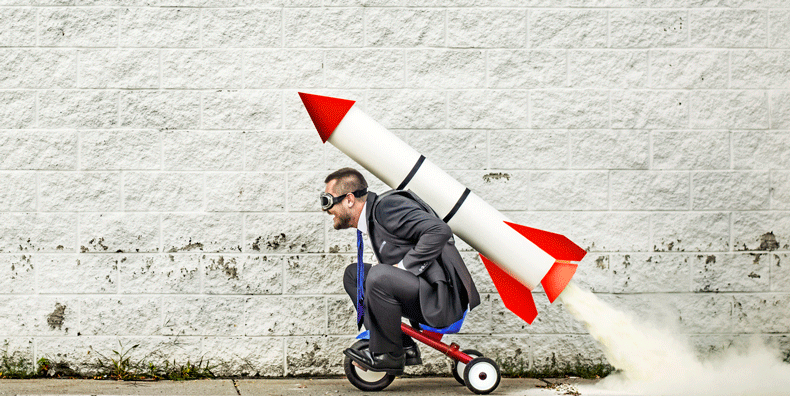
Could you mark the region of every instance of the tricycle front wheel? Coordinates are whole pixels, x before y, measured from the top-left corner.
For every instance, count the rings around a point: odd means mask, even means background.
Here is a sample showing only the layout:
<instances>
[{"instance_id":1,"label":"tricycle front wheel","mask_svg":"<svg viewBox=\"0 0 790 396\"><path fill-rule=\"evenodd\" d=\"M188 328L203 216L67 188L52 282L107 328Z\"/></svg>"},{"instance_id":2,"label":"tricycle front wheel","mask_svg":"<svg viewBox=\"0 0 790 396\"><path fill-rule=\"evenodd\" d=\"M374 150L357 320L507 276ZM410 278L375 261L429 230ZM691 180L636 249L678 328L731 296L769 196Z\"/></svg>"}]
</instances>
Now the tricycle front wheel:
<instances>
[{"instance_id":1,"label":"tricycle front wheel","mask_svg":"<svg viewBox=\"0 0 790 396\"><path fill-rule=\"evenodd\" d=\"M500 371L498 365L491 359L483 357L478 357L471 360L466 366L464 373L464 381L468 389L477 394L488 394L497 388L501 380Z\"/></svg>"},{"instance_id":2,"label":"tricycle front wheel","mask_svg":"<svg viewBox=\"0 0 790 396\"><path fill-rule=\"evenodd\" d=\"M388 374L384 372L367 371L353 364L353 360L349 357L345 355L344 364L344 369L349 382L360 390L370 392L383 390L394 381L395 375ZM353 349L360 350L367 349L369 344L369 340L359 340L350 347Z\"/></svg>"}]
</instances>

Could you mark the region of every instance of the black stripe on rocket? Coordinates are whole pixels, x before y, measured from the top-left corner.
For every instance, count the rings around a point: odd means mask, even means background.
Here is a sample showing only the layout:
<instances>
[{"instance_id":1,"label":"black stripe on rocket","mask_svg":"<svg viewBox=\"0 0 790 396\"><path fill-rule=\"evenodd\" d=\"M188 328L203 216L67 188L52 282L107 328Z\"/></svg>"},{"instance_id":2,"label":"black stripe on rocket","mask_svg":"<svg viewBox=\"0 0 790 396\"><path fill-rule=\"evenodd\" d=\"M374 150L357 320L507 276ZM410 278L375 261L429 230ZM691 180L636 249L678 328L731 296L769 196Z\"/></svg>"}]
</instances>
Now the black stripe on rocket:
<instances>
[{"instance_id":1,"label":"black stripe on rocket","mask_svg":"<svg viewBox=\"0 0 790 396\"><path fill-rule=\"evenodd\" d=\"M412 179L419 169L425 160L425 156L421 155L413 167L409 173L399 185L396 189L399 190L403 190L408 184ZM465 188L464 192L462 194L448 214L443 218L444 223L448 223L457 212L460 208L470 193L471 192L469 188Z\"/></svg>"},{"instance_id":2,"label":"black stripe on rocket","mask_svg":"<svg viewBox=\"0 0 790 396\"><path fill-rule=\"evenodd\" d=\"M469 188L465 188L465 189L461 196L456 203L449 213L442 219L446 223L448 223L453 216L454 216L466 199L470 193L471 192Z\"/></svg>"},{"instance_id":3,"label":"black stripe on rocket","mask_svg":"<svg viewBox=\"0 0 790 396\"><path fill-rule=\"evenodd\" d=\"M409 183L421 166L425 159L425 156L421 155L420 155L419 159L418 159L413 167L409 173L396 189L397 190L403 190L406 186Z\"/></svg>"}]
</instances>

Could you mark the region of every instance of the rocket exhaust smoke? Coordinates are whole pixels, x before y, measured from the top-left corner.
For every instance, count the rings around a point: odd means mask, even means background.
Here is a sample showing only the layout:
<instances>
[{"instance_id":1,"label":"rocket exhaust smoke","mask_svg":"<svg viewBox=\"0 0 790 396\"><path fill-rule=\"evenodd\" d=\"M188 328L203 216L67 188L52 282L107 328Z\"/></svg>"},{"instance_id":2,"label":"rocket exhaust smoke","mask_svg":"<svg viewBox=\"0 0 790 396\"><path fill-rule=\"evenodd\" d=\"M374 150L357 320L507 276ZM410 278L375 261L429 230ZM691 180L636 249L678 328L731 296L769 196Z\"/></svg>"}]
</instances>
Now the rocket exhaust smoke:
<instances>
[{"instance_id":1,"label":"rocket exhaust smoke","mask_svg":"<svg viewBox=\"0 0 790 396\"><path fill-rule=\"evenodd\" d=\"M620 371L602 380L596 387L642 395L679 395L760 396L790 395L790 364L783 363L776 353L768 349L756 339L746 352L726 351L723 355L707 360L699 358L688 341L679 336L636 321L630 316L609 306L590 292L583 290L571 282L559 298L567 310L584 325L601 347L610 364Z\"/></svg>"}]
</instances>

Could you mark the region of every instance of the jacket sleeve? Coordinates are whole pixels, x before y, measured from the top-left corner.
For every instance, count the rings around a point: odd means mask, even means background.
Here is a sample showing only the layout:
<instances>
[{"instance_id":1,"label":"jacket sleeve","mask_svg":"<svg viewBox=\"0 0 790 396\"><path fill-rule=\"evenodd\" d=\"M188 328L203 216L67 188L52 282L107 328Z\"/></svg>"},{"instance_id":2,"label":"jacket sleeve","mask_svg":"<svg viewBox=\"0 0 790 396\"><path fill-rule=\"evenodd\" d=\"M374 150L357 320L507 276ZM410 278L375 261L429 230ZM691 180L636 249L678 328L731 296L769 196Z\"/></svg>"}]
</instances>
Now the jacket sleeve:
<instances>
[{"instance_id":1,"label":"jacket sleeve","mask_svg":"<svg viewBox=\"0 0 790 396\"><path fill-rule=\"evenodd\" d=\"M412 242L416 244L405 255L402 260L404 269L416 274L422 273L429 264L438 258L447 242L452 236L452 232L449 226L431 213L425 211L413 200L397 195L392 195L383 199L376 207L376 219L389 233Z\"/></svg>"}]
</instances>

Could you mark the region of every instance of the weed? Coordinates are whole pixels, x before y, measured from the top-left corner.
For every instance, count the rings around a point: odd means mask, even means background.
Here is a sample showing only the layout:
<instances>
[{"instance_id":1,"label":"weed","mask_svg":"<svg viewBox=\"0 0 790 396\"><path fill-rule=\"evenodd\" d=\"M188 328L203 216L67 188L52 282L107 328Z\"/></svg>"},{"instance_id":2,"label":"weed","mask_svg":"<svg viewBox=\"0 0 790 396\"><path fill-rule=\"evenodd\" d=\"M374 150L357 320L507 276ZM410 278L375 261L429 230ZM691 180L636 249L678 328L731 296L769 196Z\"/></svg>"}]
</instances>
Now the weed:
<instances>
[{"instance_id":1,"label":"weed","mask_svg":"<svg viewBox=\"0 0 790 396\"><path fill-rule=\"evenodd\" d=\"M524 374L529 372L529 363L526 359L520 358L511 357L505 358L500 358L498 357L494 360L499 364L500 368L501 374L506 377L524 377Z\"/></svg>"},{"instance_id":2,"label":"weed","mask_svg":"<svg viewBox=\"0 0 790 396\"><path fill-rule=\"evenodd\" d=\"M18 353L8 354L7 344L0 357L0 378L8 378L23 379L35 377L35 372L31 370L32 366L32 362L27 358Z\"/></svg>"},{"instance_id":3,"label":"weed","mask_svg":"<svg viewBox=\"0 0 790 396\"><path fill-rule=\"evenodd\" d=\"M177 364L174 359L172 367L169 362L165 362L165 365L163 377L169 380L178 380L176 381L193 379L216 378L212 371L217 366L211 366L209 361L206 361L204 366L202 357L196 365L191 363L189 360L183 365Z\"/></svg>"},{"instance_id":4,"label":"weed","mask_svg":"<svg viewBox=\"0 0 790 396\"><path fill-rule=\"evenodd\" d=\"M121 345L120 352L113 350L115 357L111 358L110 372L110 376L116 379L123 380L134 379L136 368L131 361L130 352L139 347L139 344L134 345L130 348L124 351L122 344L118 341Z\"/></svg>"},{"instance_id":5,"label":"weed","mask_svg":"<svg viewBox=\"0 0 790 396\"><path fill-rule=\"evenodd\" d=\"M165 360L160 366L149 360L152 353L138 360L132 359L131 355L134 350L139 347L139 343L126 349L119 341L120 348L112 351L113 355L108 357L96 352L101 357L97 358L96 368L98 372L96 379L134 380L158 380L162 379L175 380L184 380L216 378L212 371L215 367L211 365L209 361L205 361L201 358L195 365L189 360L184 364L179 364L175 359L172 362Z\"/></svg>"},{"instance_id":6,"label":"weed","mask_svg":"<svg viewBox=\"0 0 790 396\"><path fill-rule=\"evenodd\" d=\"M52 367L52 363L47 358L43 357L38 360L37 365L36 377L44 377L48 374Z\"/></svg>"},{"instance_id":7,"label":"weed","mask_svg":"<svg viewBox=\"0 0 790 396\"><path fill-rule=\"evenodd\" d=\"M157 378L158 368L153 363L149 362L148 365L147 369L146 374L149 378Z\"/></svg>"},{"instance_id":8,"label":"weed","mask_svg":"<svg viewBox=\"0 0 790 396\"><path fill-rule=\"evenodd\" d=\"M111 351L114 355L108 358L100 353L96 352L99 357L97 359L96 367L101 377L119 380L126 380L135 379L138 369L135 364L131 359L130 353L135 349L139 347L139 343L125 350L123 344L119 341L120 349Z\"/></svg>"}]
</instances>

